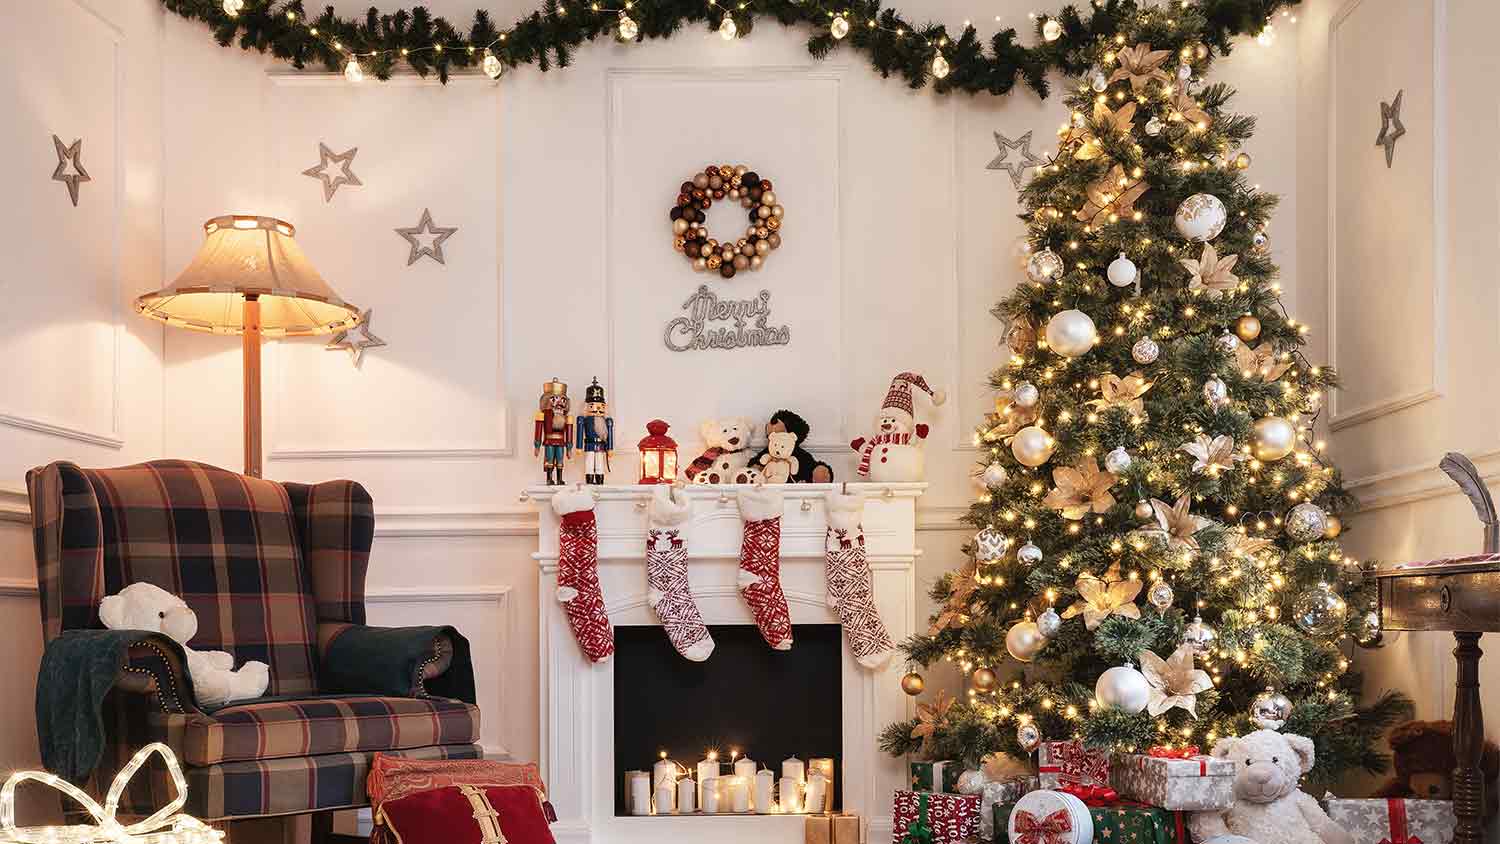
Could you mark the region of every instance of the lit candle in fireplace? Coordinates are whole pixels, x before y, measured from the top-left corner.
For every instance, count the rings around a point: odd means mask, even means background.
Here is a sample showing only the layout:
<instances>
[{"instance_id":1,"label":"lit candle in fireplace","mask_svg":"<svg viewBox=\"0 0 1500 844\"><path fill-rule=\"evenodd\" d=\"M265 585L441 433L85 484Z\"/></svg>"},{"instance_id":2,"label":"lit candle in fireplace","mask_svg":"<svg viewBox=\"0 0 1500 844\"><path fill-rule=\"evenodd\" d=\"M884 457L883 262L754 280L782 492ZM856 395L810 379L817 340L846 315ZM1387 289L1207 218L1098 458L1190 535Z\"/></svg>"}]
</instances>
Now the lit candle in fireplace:
<instances>
[{"instance_id":1,"label":"lit candle in fireplace","mask_svg":"<svg viewBox=\"0 0 1500 844\"><path fill-rule=\"evenodd\" d=\"M822 813L825 809L825 799L827 784L827 780L821 772L814 770L808 777L804 802L806 811L810 813Z\"/></svg>"},{"instance_id":2,"label":"lit candle in fireplace","mask_svg":"<svg viewBox=\"0 0 1500 844\"><path fill-rule=\"evenodd\" d=\"M701 789L702 799L702 811L706 814L713 814L721 811L720 792L720 778L713 776L699 784Z\"/></svg>"},{"instance_id":3,"label":"lit candle in fireplace","mask_svg":"<svg viewBox=\"0 0 1500 844\"><path fill-rule=\"evenodd\" d=\"M794 779L800 784L806 781L806 771L804 762L796 757L790 757L782 762L782 777Z\"/></svg>"},{"instance_id":4,"label":"lit candle in fireplace","mask_svg":"<svg viewBox=\"0 0 1500 844\"><path fill-rule=\"evenodd\" d=\"M833 807L834 759L826 758L813 758L809 760L809 776L814 772L821 773L825 780L825 796L823 808L808 806L808 811L821 811L832 812Z\"/></svg>"},{"instance_id":5,"label":"lit candle in fireplace","mask_svg":"<svg viewBox=\"0 0 1500 844\"><path fill-rule=\"evenodd\" d=\"M745 813L750 811L750 784L754 777L736 776L729 778L728 782L729 790L729 807L732 812L739 813Z\"/></svg>"},{"instance_id":6,"label":"lit candle in fireplace","mask_svg":"<svg viewBox=\"0 0 1500 844\"><path fill-rule=\"evenodd\" d=\"M659 752L659 760L654 764L652 780L653 789L658 788L665 783L674 786L679 774L678 765L669 759L666 749Z\"/></svg>"},{"instance_id":7,"label":"lit candle in fireplace","mask_svg":"<svg viewBox=\"0 0 1500 844\"><path fill-rule=\"evenodd\" d=\"M676 783L677 795L677 813L682 814L692 814L695 810L695 794L696 784L690 779L684 778Z\"/></svg>"},{"instance_id":8,"label":"lit candle in fireplace","mask_svg":"<svg viewBox=\"0 0 1500 844\"><path fill-rule=\"evenodd\" d=\"M754 804L755 811L762 814L771 813L774 809L773 785L774 781L774 773L768 769L757 771L755 777Z\"/></svg>"},{"instance_id":9,"label":"lit candle in fireplace","mask_svg":"<svg viewBox=\"0 0 1500 844\"><path fill-rule=\"evenodd\" d=\"M707 811L707 801L704 788L708 779L712 778L716 780L720 773L720 766L718 752L714 750L708 750L705 759L697 763L697 780L699 785L698 802Z\"/></svg>"},{"instance_id":10,"label":"lit candle in fireplace","mask_svg":"<svg viewBox=\"0 0 1500 844\"><path fill-rule=\"evenodd\" d=\"M780 807L782 812L789 813L796 813L800 811L801 793L801 784L796 778L789 776L782 776L780 783Z\"/></svg>"},{"instance_id":11,"label":"lit candle in fireplace","mask_svg":"<svg viewBox=\"0 0 1500 844\"><path fill-rule=\"evenodd\" d=\"M670 784L661 784L655 789L656 805L656 814L660 815L671 814L675 811L675 786Z\"/></svg>"},{"instance_id":12,"label":"lit candle in fireplace","mask_svg":"<svg viewBox=\"0 0 1500 844\"><path fill-rule=\"evenodd\" d=\"M632 815L650 815L651 796L650 775L644 771L630 771L626 776L628 786L629 810Z\"/></svg>"},{"instance_id":13,"label":"lit candle in fireplace","mask_svg":"<svg viewBox=\"0 0 1500 844\"><path fill-rule=\"evenodd\" d=\"M740 757L734 763L734 776L743 782L748 800L749 799L756 773L756 763L748 757ZM734 811L747 811L748 809L737 809ZM753 807L753 798L748 805Z\"/></svg>"}]
</instances>

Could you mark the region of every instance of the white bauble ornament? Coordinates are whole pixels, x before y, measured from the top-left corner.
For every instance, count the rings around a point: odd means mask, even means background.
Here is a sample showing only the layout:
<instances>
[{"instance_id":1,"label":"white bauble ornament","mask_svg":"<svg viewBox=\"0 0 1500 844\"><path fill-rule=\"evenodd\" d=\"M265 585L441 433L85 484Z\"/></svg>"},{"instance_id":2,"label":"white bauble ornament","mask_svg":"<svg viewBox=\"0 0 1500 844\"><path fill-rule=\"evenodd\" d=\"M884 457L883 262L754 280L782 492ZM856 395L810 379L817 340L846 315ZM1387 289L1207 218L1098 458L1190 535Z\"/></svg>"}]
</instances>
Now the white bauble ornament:
<instances>
[{"instance_id":1,"label":"white bauble ornament","mask_svg":"<svg viewBox=\"0 0 1500 844\"><path fill-rule=\"evenodd\" d=\"M1049 639L1056 635L1062 625L1061 617L1054 608L1049 607L1037 617L1036 624L1038 631L1045 637Z\"/></svg>"},{"instance_id":2,"label":"white bauble ornament","mask_svg":"<svg viewBox=\"0 0 1500 844\"><path fill-rule=\"evenodd\" d=\"M1027 721L1018 725L1016 734L1018 743L1025 752L1029 754L1037 748L1041 741L1041 733L1035 722Z\"/></svg>"},{"instance_id":3,"label":"white bauble ornament","mask_svg":"<svg viewBox=\"0 0 1500 844\"><path fill-rule=\"evenodd\" d=\"M222 0L221 7L226 16L233 18L237 17L239 13L244 7L244 0Z\"/></svg>"},{"instance_id":4,"label":"white bauble ornament","mask_svg":"<svg viewBox=\"0 0 1500 844\"><path fill-rule=\"evenodd\" d=\"M1108 78L1099 68L1094 68L1089 75L1090 87L1097 93L1103 93L1108 87Z\"/></svg>"},{"instance_id":5,"label":"white bauble ornament","mask_svg":"<svg viewBox=\"0 0 1500 844\"><path fill-rule=\"evenodd\" d=\"M1160 351L1159 345L1149 337L1144 337L1134 343L1131 351L1133 361L1145 365L1153 363L1158 359Z\"/></svg>"},{"instance_id":6,"label":"white bauble ornament","mask_svg":"<svg viewBox=\"0 0 1500 844\"><path fill-rule=\"evenodd\" d=\"M983 473L982 477L984 484L988 487L997 487L1003 484L1007 479L1007 473L1003 465L997 461L993 461L986 468Z\"/></svg>"},{"instance_id":7,"label":"white bauble ornament","mask_svg":"<svg viewBox=\"0 0 1500 844\"><path fill-rule=\"evenodd\" d=\"M1252 453L1255 458L1264 463L1274 462L1292 453L1296 442L1296 431L1292 424L1284 418L1273 416L1266 416L1255 421L1252 431Z\"/></svg>"},{"instance_id":8,"label":"white bauble ornament","mask_svg":"<svg viewBox=\"0 0 1500 844\"><path fill-rule=\"evenodd\" d=\"M1041 549L1031 541L1026 541L1017 551L1017 558L1018 562L1030 566L1034 566L1042 561L1043 557L1043 553Z\"/></svg>"},{"instance_id":9,"label":"white bauble ornament","mask_svg":"<svg viewBox=\"0 0 1500 844\"><path fill-rule=\"evenodd\" d=\"M974 536L976 560L981 563L991 563L1002 559L1010 549L1011 539L993 527L985 527Z\"/></svg>"},{"instance_id":10,"label":"white bauble ornament","mask_svg":"<svg viewBox=\"0 0 1500 844\"><path fill-rule=\"evenodd\" d=\"M1284 525L1287 535L1295 541L1303 543L1316 541L1324 538L1328 525L1328 516L1320 507L1310 502L1304 502L1292 508L1285 517Z\"/></svg>"},{"instance_id":11,"label":"white bauble ornament","mask_svg":"<svg viewBox=\"0 0 1500 844\"><path fill-rule=\"evenodd\" d=\"M496 80L501 76L504 70L503 64L490 50L486 49L481 64L482 70L489 79ZM636 23L622 12L619 25L620 37L624 40L633 40L637 31Z\"/></svg>"},{"instance_id":12,"label":"white bauble ornament","mask_svg":"<svg viewBox=\"0 0 1500 844\"><path fill-rule=\"evenodd\" d=\"M1228 388L1224 381L1216 377L1212 377L1203 384L1202 393L1205 400L1211 407L1217 410L1229 405Z\"/></svg>"},{"instance_id":13,"label":"white bauble ornament","mask_svg":"<svg viewBox=\"0 0 1500 844\"><path fill-rule=\"evenodd\" d=\"M1088 806L1078 797L1068 792L1039 789L1025 794L1016 802L1008 822L1008 835L996 828L996 839L1004 839L1014 842L1034 839L1053 844L1089 844L1094 838L1094 822ZM1055 833L1044 832L1038 835L1035 831L1024 832L1017 826L1022 816L1044 821L1057 816L1062 822L1055 825L1066 831Z\"/></svg>"},{"instance_id":14,"label":"white bauble ornament","mask_svg":"<svg viewBox=\"0 0 1500 844\"><path fill-rule=\"evenodd\" d=\"M724 40L729 41L734 39L738 32L737 24L731 16L725 15L718 29L719 34Z\"/></svg>"},{"instance_id":15,"label":"white bauble ornament","mask_svg":"<svg viewBox=\"0 0 1500 844\"><path fill-rule=\"evenodd\" d=\"M1138 270L1135 264L1123 252L1110 263L1107 269L1107 276L1111 285L1122 288L1134 284L1138 277Z\"/></svg>"},{"instance_id":16,"label":"white bauble ornament","mask_svg":"<svg viewBox=\"0 0 1500 844\"><path fill-rule=\"evenodd\" d=\"M1147 600L1154 608L1163 613L1172 606L1175 597L1174 590L1165 580L1158 580L1148 589Z\"/></svg>"},{"instance_id":17,"label":"white bauble ornament","mask_svg":"<svg viewBox=\"0 0 1500 844\"><path fill-rule=\"evenodd\" d=\"M1081 310L1071 309L1056 313L1048 322L1045 333L1048 344L1058 354L1071 358L1079 357L1092 349L1098 338L1096 327L1090 316Z\"/></svg>"},{"instance_id":18,"label":"white bauble ornament","mask_svg":"<svg viewBox=\"0 0 1500 844\"><path fill-rule=\"evenodd\" d=\"M1384 644L1383 629L1379 610L1369 609L1361 616L1359 627L1355 634L1355 642L1361 647L1369 649L1379 648Z\"/></svg>"},{"instance_id":19,"label":"white bauble ornament","mask_svg":"<svg viewBox=\"0 0 1500 844\"><path fill-rule=\"evenodd\" d=\"M1180 644L1188 647L1199 655L1206 654L1212 647L1217 638L1217 633L1215 629L1203 621L1200 614L1194 618L1184 629L1181 639Z\"/></svg>"},{"instance_id":20,"label":"white bauble ornament","mask_svg":"<svg viewBox=\"0 0 1500 844\"><path fill-rule=\"evenodd\" d=\"M1040 632L1036 624L1031 621L1021 621L1012 626L1009 630L1006 637L1006 647L1008 652L1012 657L1021 662L1030 662L1045 645L1047 640Z\"/></svg>"},{"instance_id":21,"label":"white bauble ornament","mask_svg":"<svg viewBox=\"0 0 1500 844\"><path fill-rule=\"evenodd\" d=\"M1206 242L1216 237L1222 232L1227 221L1227 209L1219 198L1210 194L1201 193L1190 196L1179 205L1174 217L1174 223L1179 233L1189 241Z\"/></svg>"},{"instance_id":22,"label":"white bauble ornament","mask_svg":"<svg viewBox=\"0 0 1500 844\"><path fill-rule=\"evenodd\" d=\"M988 779L982 770L966 770L959 775L955 787L958 794L973 795L981 794Z\"/></svg>"},{"instance_id":23,"label":"white bauble ornament","mask_svg":"<svg viewBox=\"0 0 1500 844\"><path fill-rule=\"evenodd\" d=\"M1240 344L1240 339L1234 334L1230 333L1226 333L1217 338L1216 342L1224 351L1232 354Z\"/></svg>"},{"instance_id":24,"label":"white bauble ornament","mask_svg":"<svg viewBox=\"0 0 1500 844\"><path fill-rule=\"evenodd\" d=\"M1063 33L1063 27L1056 19L1050 19L1044 22L1042 29L1042 34L1045 41L1049 42L1053 42L1059 39Z\"/></svg>"},{"instance_id":25,"label":"white bauble ornament","mask_svg":"<svg viewBox=\"0 0 1500 844\"><path fill-rule=\"evenodd\" d=\"M1121 446L1114 449L1105 456L1104 464L1107 471L1117 475L1122 473L1129 469L1133 462L1132 456Z\"/></svg>"},{"instance_id":26,"label":"white bauble ornament","mask_svg":"<svg viewBox=\"0 0 1500 844\"><path fill-rule=\"evenodd\" d=\"M1023 408L1032 408L1039 402L1039 392L1036 386L1028 382L1022 382L1015 387L1012 392L1012 399L1015 404Z\"/></svg>"},{"instance_id":27,"label":"white bauble ornament","mask_svg":"<svg viewBox=\"0 0 1500 844\"><path fill-rule=\"evenodd\" d=\"M1308 634L1323 637L1337 632L1344 624L1347 614L1347 608L1343 599L1326 583L1319 583L1312 588L1302 592L1293 604L1293 621L1298 628Z\"/></svg>"},{"instance_id":28,"label":"white bauble ornament","mask_svg":"<svg viewBox=\"0 0 1500 844\"><path fill-rule=\"evenodd\" d=\"M1192 78L1192 69L1190 65L1183 63L1178 66L1176 74L1179 81L1186 82Z\"/></svg>"},{"instance_id":29,"label":"white bauble ornament","mask_svg":"<svg viewBox=\"0 0 1500 844\"><path fill-rule=\"evenodd\" d=\"M1010 444L1013 456L1023 465L1033 468L1044 464L1050 459L1055 445L1053 438L1042 428L1035 426L1029 426L1020 430L1012 439Z\"/></svg>"},{"instance_id":30,"label":"white bauble ornament","mask_svg":"<svg viewBox=\"0 0 1500 844\"><path fill-rule=\"evenodd\" d=\"M1145 130L1148 135L1154 137L1160 134L1164 126L1160 119L1156 116L1152 116L1145 125Z\"/></svg>"},{"instance_id":31,"label":"white bauble ornament","mask_svg":"<svg viewBox=\"0 0 1500 844\"><path fill-rule=\"evenodd\" d=\"M836 40L840 40L848 34L850 26L846 18L841 15L836 15L833 19L830 25L830 33Z\"/></svg>"},{"instance_id":32,"label":"white bauble ornament","mask_svg":"<svg viewBox=\"0 0 1500 844\"><path fill-rule=\"evenodd\" d=\"M1100 705L1106 708L1120 710L1133 714L1143 711L1149 703L1151 688L1145 676L1127 662L1125 665L1113 667L1103 672L1096 683L1095 693Z\"/></svg>"},{"instance_id":33,"label":"white bauble ornament","mask_svg":"<svg viewBox=\"0 0 1500 844\"><path fill-rule=\"evenodd\" d=\"M932 75L937 79L944 79L949 73L951 68L946 59L940 54L934 56L930 66Z\"/></svg>"},{"instance_id":34,"label":"white bauble ornament","mask_svg":"<svg viewBox=\"0 0 1500 844\"><path fill-rule=\"evenodd\" d=\"M618 32L619 38L623 41L632 41L637 37L639 30L638 25L635 21L622 11L618 20Z\"/></svg>"},{"instance_id":35,"label":"white bauble ornament","mask_svg":"<svg viewBox=\"0 0 1500 844\"><path fill-rule=\"evenodd\" d=\"M1252 700L1250 707L1250 715L1252 722L1264 729L1279 730L1290 716L1292 708L1290 700L1269 686Z\"/></svg>"},{"instance_id":36,"label":"white bauble ornament","mask_svg":"<svg viewBox=\"0 0 1500 844\"><path fill-rule=\"evenodd\" d=\"M1029 279L1034 282L1044 284L1061 276L1063 269L1063 262L1060 256L1047 247L1029 256L1026 265L1026 272Z\"/></svg>"}]
</instances>

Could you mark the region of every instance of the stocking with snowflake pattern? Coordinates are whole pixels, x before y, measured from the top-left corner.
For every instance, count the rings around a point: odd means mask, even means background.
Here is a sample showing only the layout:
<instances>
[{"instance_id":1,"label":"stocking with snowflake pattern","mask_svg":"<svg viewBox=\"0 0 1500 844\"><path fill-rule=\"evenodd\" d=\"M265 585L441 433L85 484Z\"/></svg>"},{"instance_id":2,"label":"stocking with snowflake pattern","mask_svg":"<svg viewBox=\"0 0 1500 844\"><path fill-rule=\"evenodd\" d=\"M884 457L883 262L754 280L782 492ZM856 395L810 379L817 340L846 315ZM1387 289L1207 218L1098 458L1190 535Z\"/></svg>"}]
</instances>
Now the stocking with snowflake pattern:
<instances>
[{"instance_id":1,"label":"stocking with snowflake pattern","mask_svg":"<svg viewBox=\"0 0 1500 844\"><path fill-rule=\"evenodd\" d=\"M690 504L685 496L680 500L675 500L669 486L657 486L649 507L646 546L646 564L648 592L648 602L660 619L663 627L674 647L685 658L698 662L706 661L714 649L714 642L702 618L689 587L688 572L688 554L683 530L690 514Z\"/></svg>"},{"instance_id":2,"label":"stocking with snowflake pattern","mask_svg":"<svg viewBox=\"0 0 1500 844\"><path fill-rule=\"evenodd\" d=\"M830 491L825 499L828 525L825 549L825 558L829 606L837 611L852 654L862 666L874 670L882 669L889 661L894 651L894 645L875 605L872 573L868 560L862 520L863 497Z\"/></svg>"},{"instance_id":3,"label":"stocking with snowflake pattern","mask_svg":"<svg viewBox=\"0 0 1500 844\"><path fill-rule=\"evenodd\" d=\"M767 643L777 650L789 650L792 645L792 631L788 605L780 581L780 541L783 494L771 487L759 486L738 492L738 501L743 523L743 537L738 579L741 592L752 611L756 624Z\"/></svg>"},{"instance_id":4,"label":"stocking with snowflake pattern","mask_svg":"<svg viewBox=\"0 0 1500 844\"><path fill-rule=\"evenodd\" d=\"M571 628L583 652L593 663L609 661L615 650L613 631L605 607L598 575L597 548L597 530L593 495L590 491L565 489L557 492L552 499L552 506L560 518L557 598L563 605Z\"/></svg>"}]
</instances>

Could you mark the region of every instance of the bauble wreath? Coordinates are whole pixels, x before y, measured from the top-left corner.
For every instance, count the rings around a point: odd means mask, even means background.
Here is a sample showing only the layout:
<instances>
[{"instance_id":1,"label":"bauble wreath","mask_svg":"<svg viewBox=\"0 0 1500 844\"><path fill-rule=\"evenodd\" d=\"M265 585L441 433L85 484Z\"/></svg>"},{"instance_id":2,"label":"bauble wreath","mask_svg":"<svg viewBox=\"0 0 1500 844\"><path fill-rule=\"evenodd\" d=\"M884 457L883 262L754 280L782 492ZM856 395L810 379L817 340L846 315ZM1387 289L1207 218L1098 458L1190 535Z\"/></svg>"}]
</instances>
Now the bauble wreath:
<instances>
[{"instance_id":1,"label":"bauble wreath","mask_svg":"<svg viewBox=\"0 0 1500 844\"><path fill-rule=\"evenodd\" d=\"M680 186L675 205L670 210L675 249L685 255L696 272L716 271L726 280L743 270L760 270L772 250L779 248L785 209L779 204L770 181L744 165L709 165ZM743 237L722 242L711 236L705 225L706 213L713 203L726 198L738 201L747 212L749 224Z\"/></svg>"}]
</instances>

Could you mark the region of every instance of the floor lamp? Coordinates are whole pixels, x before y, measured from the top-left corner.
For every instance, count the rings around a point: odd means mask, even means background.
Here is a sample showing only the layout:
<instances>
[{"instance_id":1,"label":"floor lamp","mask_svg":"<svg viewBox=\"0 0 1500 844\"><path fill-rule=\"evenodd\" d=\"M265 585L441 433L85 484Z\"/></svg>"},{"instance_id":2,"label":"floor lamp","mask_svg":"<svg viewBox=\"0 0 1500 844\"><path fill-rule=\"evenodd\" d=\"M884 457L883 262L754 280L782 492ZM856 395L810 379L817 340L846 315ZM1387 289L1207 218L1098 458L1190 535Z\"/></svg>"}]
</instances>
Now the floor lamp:
<instances>
[{"instance_id":1,"label":"floor lamp","mask_svg":"<svg viewBox=\"0 0 1500 844\"><path fill-rule=\"evenodd\" d=\"M326 335L351 329L360 324L360 309L343 301L322 278L296 244L294 226L276 218L248 215L223 215L204 223L205 240L190 265L166 288L136 298L135 309L142 315L174 326L211 333L243 335L244 474L262 477L261 400L261 338Z\"/></svg>"}]
</instances>

